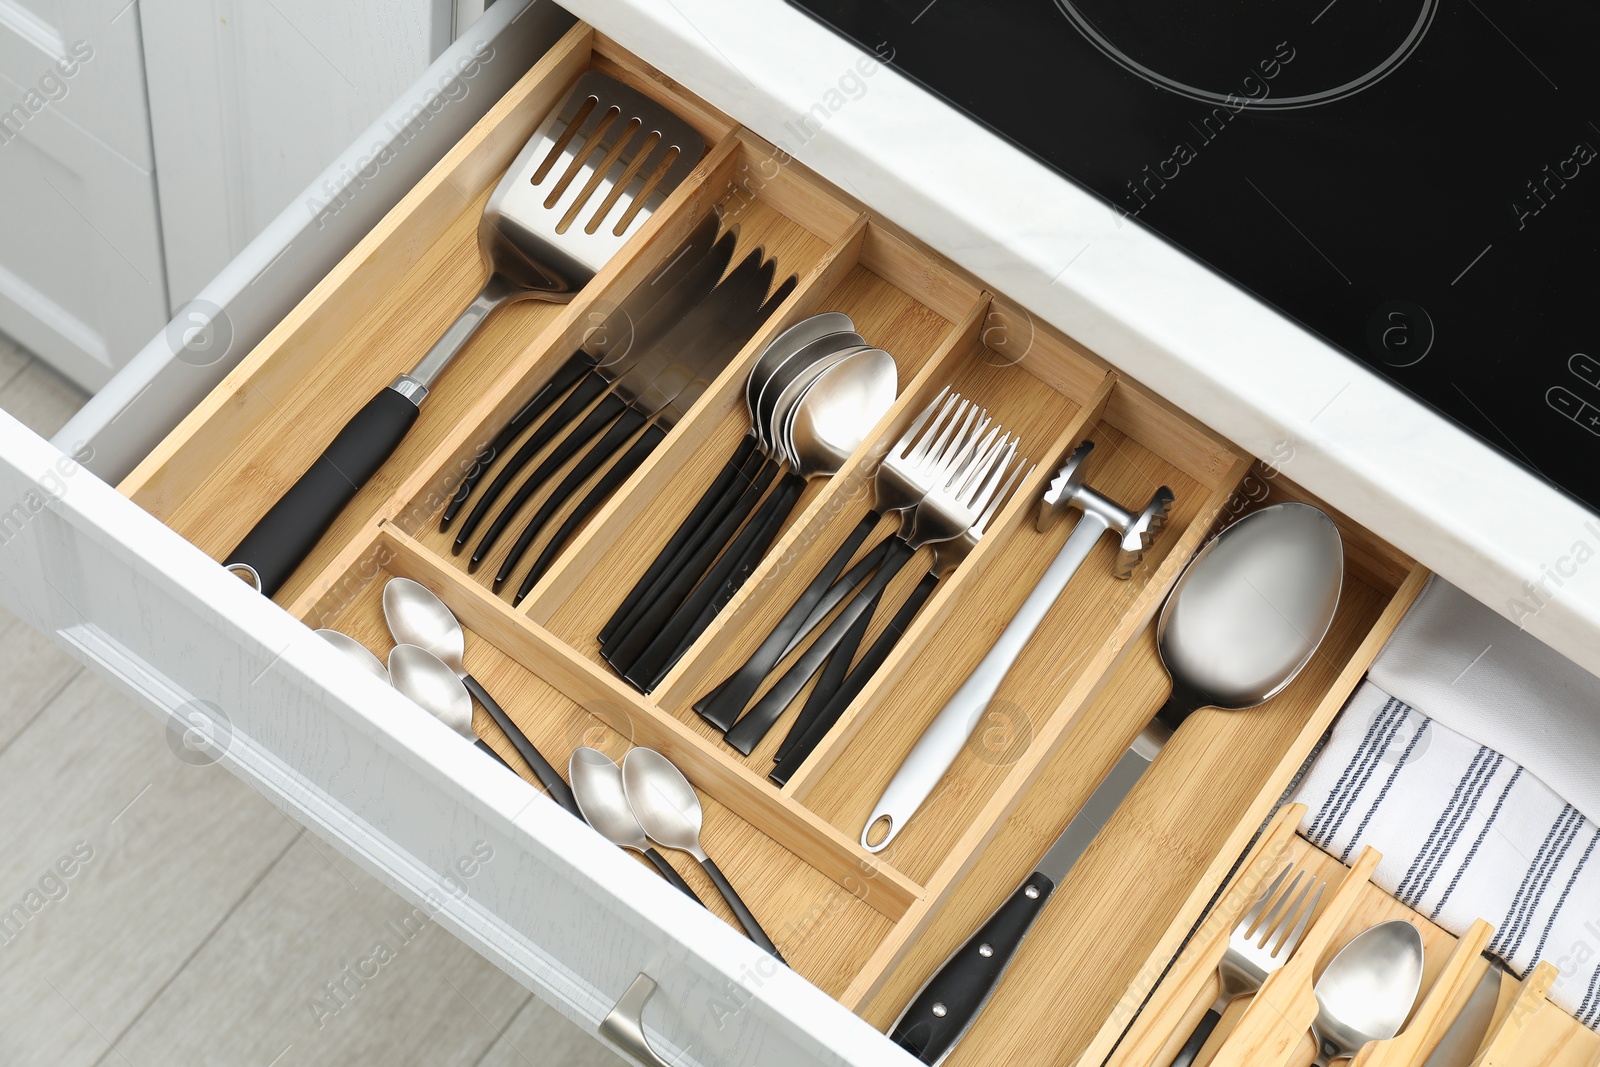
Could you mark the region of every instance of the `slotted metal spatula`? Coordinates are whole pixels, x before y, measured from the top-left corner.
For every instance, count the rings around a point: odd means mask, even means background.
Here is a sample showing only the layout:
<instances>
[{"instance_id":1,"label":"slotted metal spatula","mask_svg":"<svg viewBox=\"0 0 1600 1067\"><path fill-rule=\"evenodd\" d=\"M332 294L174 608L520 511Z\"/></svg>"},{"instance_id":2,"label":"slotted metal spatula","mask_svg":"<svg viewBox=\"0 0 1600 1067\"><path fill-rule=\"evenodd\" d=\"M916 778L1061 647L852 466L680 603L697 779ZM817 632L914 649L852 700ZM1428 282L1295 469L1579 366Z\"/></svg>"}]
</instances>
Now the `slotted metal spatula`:
<instances>
[{"instance_id":1,"label":"slotted metal spatula","mask_svg":"<svg viewBox=\"0 0 1600 1067\"><path fill-rule=\"evenodd\" d=\"M417 416L430 387L496 307L520 299L570 301L693 169L705 151L704 140L690 125L644 95L599 72L583 74L561 105L548 115L492 193L478 228L480 250L491 266L484 288L417 365L373 398L344 427L317 460L271 508L227 557L227 567L272 596L313 548L348 503L396 449Z\"/></svg>"}]
</instances>

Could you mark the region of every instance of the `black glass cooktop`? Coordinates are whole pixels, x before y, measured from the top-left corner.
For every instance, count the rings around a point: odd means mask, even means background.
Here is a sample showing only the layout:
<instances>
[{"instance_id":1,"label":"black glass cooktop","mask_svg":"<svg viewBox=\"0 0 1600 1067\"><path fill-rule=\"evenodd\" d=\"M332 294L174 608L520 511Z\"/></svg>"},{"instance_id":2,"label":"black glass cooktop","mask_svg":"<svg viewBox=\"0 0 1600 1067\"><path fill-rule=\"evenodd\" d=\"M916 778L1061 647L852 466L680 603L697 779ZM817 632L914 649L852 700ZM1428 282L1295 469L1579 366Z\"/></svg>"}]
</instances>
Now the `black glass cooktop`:
<instances>
[{"instance_id":1,"label":"black glass cooktop","mask_svg":"<svg viewBox=\"0 0 1600 1067\"><path fill-rule=\"evenodd\" d=\"M1597 511L1600 506L1600 4L1575 0L1017 0L793 0L797 5L1403 388Z\"/></svg>"}]
</instances>

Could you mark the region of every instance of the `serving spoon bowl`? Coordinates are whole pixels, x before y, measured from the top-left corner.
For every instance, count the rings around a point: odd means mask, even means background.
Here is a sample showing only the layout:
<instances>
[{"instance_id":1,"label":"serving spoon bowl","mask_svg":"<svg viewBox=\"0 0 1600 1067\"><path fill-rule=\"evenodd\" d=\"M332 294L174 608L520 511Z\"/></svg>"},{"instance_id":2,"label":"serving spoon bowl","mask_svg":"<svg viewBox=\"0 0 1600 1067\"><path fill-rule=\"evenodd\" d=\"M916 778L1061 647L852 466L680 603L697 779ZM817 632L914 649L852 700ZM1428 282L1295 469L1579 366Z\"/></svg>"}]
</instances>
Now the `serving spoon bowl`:
<instances>
[{"instance_id":1,"label":"serving spoon bowl","mask_svg":"<svg viewBox=\"0 0 1600 1067\"><path fill-rule=\"evenodd\" d=\"M1313 987L1319 1008L1311 1029L1319 1047L1313 1067L1327 1067L1334 1060L1355 1056L1368 1042L1396 1037L1414 1007L1423 973L1424 949L1420 932L1406 920L1391 920L1369 928L1348 943L1328 965Z\"/></svg>"}]
</instances>

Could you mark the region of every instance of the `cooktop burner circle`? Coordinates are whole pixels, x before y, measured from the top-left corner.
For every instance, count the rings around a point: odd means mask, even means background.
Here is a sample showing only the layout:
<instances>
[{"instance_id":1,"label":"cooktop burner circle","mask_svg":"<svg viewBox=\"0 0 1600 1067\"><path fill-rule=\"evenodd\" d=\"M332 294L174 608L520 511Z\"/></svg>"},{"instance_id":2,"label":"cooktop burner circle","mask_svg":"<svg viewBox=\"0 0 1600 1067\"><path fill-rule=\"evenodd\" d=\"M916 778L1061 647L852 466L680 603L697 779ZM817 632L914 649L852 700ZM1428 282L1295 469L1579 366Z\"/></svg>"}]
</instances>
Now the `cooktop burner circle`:
<instances>
[{"instance_id":1,"label":"cooktop burner circle","mask_svg":"<svg viewBox=\"0 0 1600 1067\"><path fill-rule=\"evenodd\" d=\"M1250 89L1250 84L1265 85L1249 67L1238 87L1224 91L1205 88L1185 76L1175 76L1130 53L1131 45L1120 45L1088 14L1086 0L1053 0L1066 19L1098 51L1130 73L1156 87L1196 101L1238 109L1283 110L1314 107L1345 99L1373 86L1401 66L1415 52L1432 23L1438 8L1438 0L1421 0L1414 20L1408 24L1397 46L1365 70L1328 87L1276 97L1265 91L1259 96ZM1305 26L1314 32L1317 22L1334 9L1339 0L1331 0ZM1272 53L1262 55L1262 64L1273 61ZM1182 12L1175 24L1182 27ZM1215 26L1205 28L1215 33Z\"/></svg>"}]
</instances>

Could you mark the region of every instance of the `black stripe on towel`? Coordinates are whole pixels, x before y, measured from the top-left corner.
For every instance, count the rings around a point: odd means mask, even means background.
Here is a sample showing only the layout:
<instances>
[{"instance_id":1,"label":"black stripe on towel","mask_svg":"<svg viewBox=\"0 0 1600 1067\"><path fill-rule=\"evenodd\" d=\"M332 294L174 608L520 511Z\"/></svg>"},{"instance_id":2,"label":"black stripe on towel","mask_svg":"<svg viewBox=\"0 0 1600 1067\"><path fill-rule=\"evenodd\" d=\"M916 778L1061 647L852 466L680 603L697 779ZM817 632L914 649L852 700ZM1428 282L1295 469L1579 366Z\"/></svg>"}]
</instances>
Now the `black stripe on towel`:
<instances>
[{"instance_id":1,"label":"black stripe on towel","mask_svg":"<svg viewBox=\"0 0 1600 1067\"><path fill-rule=\"evenodd\" d=\"M1451 829L1449 840L1435 864L1413 893L1419 903L1425 899L1446 861L1458 843L1462 834L1478 810L1482 799L1494 777L1505 761L1503 756L1490 750L1486 750L1492 758L1485 763L1473 794Z\"/></svg>"},{"instance_id":2,"label":"black stripe on towel","mask_svg":"<svg viewBox=\"0 0 1600 1067\"><path fill-rule=\"evenodd\" d=\"M1578 861L1546 923L1537 946L1533 952L1532 959L1535 966L1542 958L1547 941L1574 885L1577 881L1600 840L1600 828L1597 828L1589 844Z\"/></svg>"},{"instance_id":3,"label":"black stripe on towel","mask_svg":"<svg viewBox=\"0 0 1600 1067\"><path fill-rule=\"evenodd\" d=\"M1361 838L1375 813L1387 797L1398 776L1407 764L1416 747L1431 727L1432 720L1424 716L1422 723L1406 747L1361 821L1341 857L1341 862L1346 864L1356 844Z\"/></svg>"},{"instance_id":4,"label":"black stripe on towel","mask_svg":"<svg viewBox=\"0 0 1600 1067\"><path fill-rule=\"evenodd\" d=\"M1486 761L1485 754L1489 751L1486 746L1481 746L1473 758L1466 773L1457 783L1449 801L1441 812L1427 838L1413 859L1395 892L1395 896L1408 906L1415 907L1417 901L1407 893L1414 879L1418 879L1434 868L1440 857L1440 844L1448 834L1447 825L1454 826L1454 815L1458 810L1464 793L1469 792ZM1449 838L1454 844L1454 836Z\"/></svg>"},{"instance_id":5,"label":"black stripe on towel","mask_svg":"<svg viewBox=\"0 0 1600 1067\"><path fill-rule=\"evenodd\" d=\"M1518 920L1515 941L1508 947L1507 958L1514 957L1518 954L1538 908L1542 903L1546 892L1583 822L1582 815L1568 803L1563 810L1564 819L1558 821L1562 828L1544 863L1537 888Z\"/></svg>"},{"instance_id":6,"label":"black stripe on towel","mask_svg":"<svg viewBox=\"0 0 1600 1067\"><path fill-rule=\"evenodd\" d=\"M1390 713L1401 703L1394 698L1389 696L1384 705L1372 719L1362 740L1358 745L1333 787L1324 799L1308 831L1307 837L1320 847L1325 848L1329 842L1320 835L1327 818L1344 797L1351 779L1358 766L1362 764L1377 734L1388 725Z\"/></svg>"},{"instance_id":7,"label":"black stripe on towel","mask_svg":"<svg viewBox=\"0 0 1600 1067\"><path fill-rule=\"evenodd\" d=\"M1354 779L1342 798L1331 821L1324 829L1325 847L1330 850L1348 816L1369 784L1384 754L1411 713L1411 709L1406 705L1397 701L1395 714L1391 717L1378 739L1367 749L1355 771Z\"/></svg>"},{"instance_id":8,"label":"black stripe on towel","mask_svg":"<svg viewBox=\"0 0 1600 1067\"><path fill-rule=\"evenodd\" d=\"M1500 815L1510 793L1520 778L1522 771L1521 767L1517 766L1502 792L1464 861L1455 874L1445 892L1430 914L1430 920L1437 918L1478 853L1481 846Z\"/></svg>"}]
</instances>

